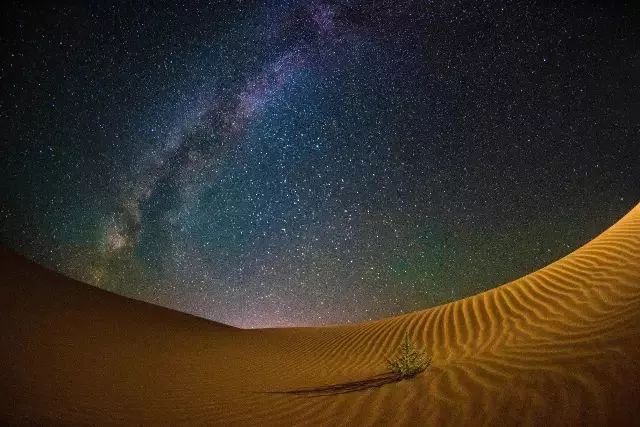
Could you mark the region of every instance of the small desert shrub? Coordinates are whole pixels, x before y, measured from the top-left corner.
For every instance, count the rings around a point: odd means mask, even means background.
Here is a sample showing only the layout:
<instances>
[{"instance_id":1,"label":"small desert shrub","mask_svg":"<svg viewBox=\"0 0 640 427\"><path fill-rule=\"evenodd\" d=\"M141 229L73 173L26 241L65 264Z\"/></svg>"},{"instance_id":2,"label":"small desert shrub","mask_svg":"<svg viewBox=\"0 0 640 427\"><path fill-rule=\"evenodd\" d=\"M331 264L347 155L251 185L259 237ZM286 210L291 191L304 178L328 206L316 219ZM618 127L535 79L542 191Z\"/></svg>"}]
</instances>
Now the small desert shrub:
<instances>
[{"instance_id":1,"label":"small desert shrub","mask_svg":"<svg viewBox=\"0 0 640 427\"><path fill-rule=\"evenodd\" d=\"M420 373L430 366L431 362L431 358L426 356L425 353L418 351L410 339L406 334L400 348L400 353L398 357L388 360L388 366L391 371L402 378L410 378Z\"/></svg>"}]
</instances>

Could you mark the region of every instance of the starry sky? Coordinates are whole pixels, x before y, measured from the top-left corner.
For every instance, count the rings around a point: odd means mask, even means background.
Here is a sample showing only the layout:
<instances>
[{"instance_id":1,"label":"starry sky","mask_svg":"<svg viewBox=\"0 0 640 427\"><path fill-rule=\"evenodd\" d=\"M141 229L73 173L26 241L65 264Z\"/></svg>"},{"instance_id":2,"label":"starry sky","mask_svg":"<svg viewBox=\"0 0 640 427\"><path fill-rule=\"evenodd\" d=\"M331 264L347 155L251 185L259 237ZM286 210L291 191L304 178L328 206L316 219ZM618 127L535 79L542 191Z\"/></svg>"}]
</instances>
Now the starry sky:
<instances>
[{"instance_id":1,"label":"starry sky","mask_svg":"<svg viewBox=\"0 0 640 427\"><path fill-rule=\"evenodd\" d=\"M280 1L177 2L169 5L148 2L76 4L36 7L10 2L2 6L0 89L1 158L0 183L0 242L44 265L103 289L242 327L313 325L361 321L407 312L468 296L516 278L571 252L607 228L640 200L640 14L628 4L611 2L451 1Z\"/></svg>"}]
</instances>

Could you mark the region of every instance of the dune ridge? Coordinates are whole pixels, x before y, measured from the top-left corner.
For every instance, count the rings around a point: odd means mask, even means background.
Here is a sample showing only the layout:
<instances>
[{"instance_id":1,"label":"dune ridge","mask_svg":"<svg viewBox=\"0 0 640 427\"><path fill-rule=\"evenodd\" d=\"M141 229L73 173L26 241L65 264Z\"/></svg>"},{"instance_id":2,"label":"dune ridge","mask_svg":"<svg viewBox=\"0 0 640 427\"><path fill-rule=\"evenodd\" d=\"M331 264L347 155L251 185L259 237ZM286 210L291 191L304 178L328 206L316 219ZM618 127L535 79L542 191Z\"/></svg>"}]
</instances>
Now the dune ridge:
<instances>
[{"instance_id":1,"label":"dune ridge","mask_svg":"<svg viewBox=\"0 0 640 427\"><path fill-rule=\"evenodd\" d=\"M0 305L2 319L0 394L0 418L8 422L67 423L125 423L252 425L417 425L633 425L640 408L640 204L618 222L583 247L544 268L492 290L448 304L395 317L360 324L307 328L242 330L119 297L60 276L6 252L1 254ZM378 380L386 370L385 359L393 354L406 333L433 356L433 366L415 379L391 383Z\"/></svg>"}]
</instances>

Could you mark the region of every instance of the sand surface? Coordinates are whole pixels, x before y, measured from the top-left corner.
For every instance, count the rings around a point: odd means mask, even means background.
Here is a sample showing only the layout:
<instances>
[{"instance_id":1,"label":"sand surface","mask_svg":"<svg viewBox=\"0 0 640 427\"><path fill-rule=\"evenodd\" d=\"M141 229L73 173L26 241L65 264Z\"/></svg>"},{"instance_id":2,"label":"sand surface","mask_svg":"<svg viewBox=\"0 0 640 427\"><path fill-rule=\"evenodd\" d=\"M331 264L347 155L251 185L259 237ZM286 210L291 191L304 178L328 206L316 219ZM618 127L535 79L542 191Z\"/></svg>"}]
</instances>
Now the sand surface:
<instances>
[{"instance_id":1,"label":"sand surface","mask_svg":"<svg viewBox=\"0 0 640 427\"><path fill-rule=\"evenodd\" d=\"M635 425L640 424L640 204L615 225L579 250L541 270L490 291L449 304L392 318L349 326L255 330L241 330L118 296L60 276L5 250L0 251L0 420L10 423L67 424L110 424L335 425ZM433 366L414 379L394 382L386 374L385 358L393 355L405 332L433 355Z\"/></svg>"}]
</instances>

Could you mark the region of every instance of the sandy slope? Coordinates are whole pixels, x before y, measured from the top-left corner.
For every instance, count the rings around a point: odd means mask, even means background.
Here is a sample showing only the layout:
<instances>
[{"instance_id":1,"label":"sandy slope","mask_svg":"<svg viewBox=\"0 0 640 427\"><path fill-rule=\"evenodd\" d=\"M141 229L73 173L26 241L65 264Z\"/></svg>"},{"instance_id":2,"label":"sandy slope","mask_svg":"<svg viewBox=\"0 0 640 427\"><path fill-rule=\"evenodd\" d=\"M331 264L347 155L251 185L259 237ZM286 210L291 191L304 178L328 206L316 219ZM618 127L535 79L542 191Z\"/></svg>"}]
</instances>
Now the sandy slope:
<instances>
[{"instance_id":1,"label":"sandy slope","mask_svg":"<svg viewBox=\"0 0 640 427\"><path fill-rule=\"evenodd\" d=\"M640 422L640 205L618 223L589 244L548 267L499 288L454 303L398 317L351 326L262 330L241 330L119 297L62 277L7 252L1 252L0 305L0 418L10 422L69 423L199 423L233 425L307 424L346 425L521 425L636 424ZM385 357L391 355L407 331L433 354L433 367L413 380L390 382L384 377Z\"/></svg>"}]
</instances>

